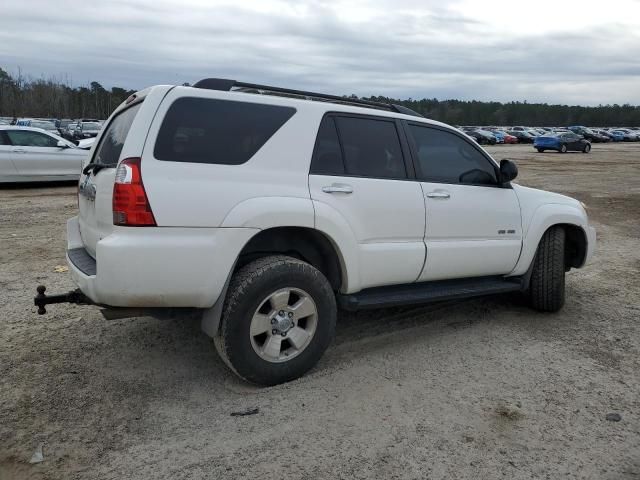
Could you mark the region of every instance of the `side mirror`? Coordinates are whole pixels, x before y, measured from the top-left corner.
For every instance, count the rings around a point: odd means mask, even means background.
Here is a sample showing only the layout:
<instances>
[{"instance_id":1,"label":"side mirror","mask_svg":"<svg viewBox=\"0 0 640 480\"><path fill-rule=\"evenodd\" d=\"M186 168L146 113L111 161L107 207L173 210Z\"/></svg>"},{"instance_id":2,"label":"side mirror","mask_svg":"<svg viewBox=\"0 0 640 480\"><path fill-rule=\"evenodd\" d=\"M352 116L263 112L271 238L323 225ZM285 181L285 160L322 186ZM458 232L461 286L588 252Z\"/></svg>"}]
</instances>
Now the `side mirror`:
<instances>
[{"instance_id":1,"label":"side mirror","mask_svg":"<svg viewBox=\"0 0 640 480\"><path fill-rule=\"evenodd\" d=\"M509 182L516 178L518 173L518 169L516 164L512 161L507 159L503 159L500 163L500 183L504 184Z\"/></svg>"},{"instance_id":2,"label":"side mirror","mask_svg":"<svg viewBox=\"0 0 640 480\"><path fill-rule=\"evenodd\" d=\"M63 149L70 148L68 144L65 142L61 140L57 142L57 147Z\"/></svg>"}]
</instances>

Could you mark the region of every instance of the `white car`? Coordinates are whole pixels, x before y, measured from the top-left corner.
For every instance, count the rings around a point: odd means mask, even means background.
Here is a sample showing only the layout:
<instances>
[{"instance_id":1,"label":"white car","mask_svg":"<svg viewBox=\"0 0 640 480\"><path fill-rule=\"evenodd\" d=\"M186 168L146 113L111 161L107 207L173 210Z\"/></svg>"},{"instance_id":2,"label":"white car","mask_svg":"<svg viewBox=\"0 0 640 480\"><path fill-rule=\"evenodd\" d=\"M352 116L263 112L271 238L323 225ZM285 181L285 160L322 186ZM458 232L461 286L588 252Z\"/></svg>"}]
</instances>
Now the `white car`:
<instances>
[{"instance_id":1,"label":"white car","mask_svg":"<svg viewBox=\"0 0 640 480\"><path fill-rule=\"evenodd\" d=\"M301 376L319 360L334 335L338 305L348 309L374 308L506 292L522 292L536 309L555 312L563 306L565 270L583 267L595 250L595 232L581 203L569 197L513 184L518 168L509 160L496 161L470 138L450 126L421 117L405 107L217 79L206 79L192 86L156 86L134 94L114 112L99 135L79 182L79 215L67 221L67 257L70 273L79 290L49 297L41 285L34 300L40 314L48 303L74 302L101 305L106 316L156 315L175 308L192 308L202 314L202 329L213 337L221 357L243 379L269 386Z\"/></svg>"},{"instance_id":2,"label":"white car","mask_svg":"<svg viewBox=\"0 0 640 480\"><path fill-rule=\"evenodd\" d=\"M0 125L0 182L29 182L52 181L79 180L82 162L88 156L88 150L79 148L71 142L57 135L42 130L38 128Z\"/></svg>"}]
</instances>

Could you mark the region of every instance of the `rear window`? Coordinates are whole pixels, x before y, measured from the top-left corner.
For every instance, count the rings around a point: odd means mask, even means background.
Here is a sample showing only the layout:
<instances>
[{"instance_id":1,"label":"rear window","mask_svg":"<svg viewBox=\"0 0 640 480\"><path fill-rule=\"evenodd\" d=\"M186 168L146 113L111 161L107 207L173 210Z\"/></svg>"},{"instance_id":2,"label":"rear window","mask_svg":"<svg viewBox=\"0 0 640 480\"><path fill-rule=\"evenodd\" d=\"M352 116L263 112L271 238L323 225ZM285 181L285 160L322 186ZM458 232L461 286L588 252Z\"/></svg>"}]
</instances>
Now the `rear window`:
<instances>
[{"instance_id":1,"label":"rear window","mask_svg":"<svg viewBox=\"0 0 640 480\"><path fill-rule=\"evenodd\" d=\"M125 141L134 119L140 108L141 102L119 113L109 124L100 141L93 159L93 163L109 165L116 165L118 161Z\"/></svg>"},{"instance_id":2,"label":"rear window","mask_svg":"<svg viewBox=\"0 0 640 480\"><path fill-rule=\"evenodd\" d=\"M281 106L203 98L184 97L175 101L168 110L160 129L154 151L154 156L160 160L180 162L238 165L246 162L296 113L294 108Z\"/></svg>"}]
</instances>

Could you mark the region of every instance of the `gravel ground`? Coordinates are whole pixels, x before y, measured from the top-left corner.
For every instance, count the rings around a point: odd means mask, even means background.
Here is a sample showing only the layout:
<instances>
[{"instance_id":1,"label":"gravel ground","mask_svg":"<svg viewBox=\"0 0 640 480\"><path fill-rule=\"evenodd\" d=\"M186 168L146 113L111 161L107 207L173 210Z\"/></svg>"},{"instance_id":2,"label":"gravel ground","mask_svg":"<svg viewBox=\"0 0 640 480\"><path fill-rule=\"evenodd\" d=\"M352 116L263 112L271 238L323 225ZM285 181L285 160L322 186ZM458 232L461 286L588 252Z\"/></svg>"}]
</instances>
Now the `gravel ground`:
<instances>
[{"instance_id":1,"label":"gravel ground","mask_svg":"<svg viewBox=\"0 0 640 480\"><path fill-rule=\"evenodd\" d=\"M586 268L567 274L567 304L558 315L532 312L517 296L502 296L354 314L340 313L336 341L313 371L297 381L271 388L256 388L243 383L227 370L195 319L158 320L147 318L105 321L95 307L50 306L48 316L39 317L31 303L36 284L45 283L52 293L74 287L67 273L55 273L55 266L64 264L65 220L76 212L75 186L0 187L0 479L43 478L79 479L220 478L414 478L418 479L539 478L639 479L640 469L640 144L594 145L592 154L536 154L530 146L491 146L495 158L514 158L520 167L519 183L572 195L588 204L599 242L595 258ZM28 462L40 445L44 460L34 465ZM260 412L249 416L231 416L232 412L255 408ZM607 414L620 414L621 421L607 421Z\"/></svg>"}]
</instances>

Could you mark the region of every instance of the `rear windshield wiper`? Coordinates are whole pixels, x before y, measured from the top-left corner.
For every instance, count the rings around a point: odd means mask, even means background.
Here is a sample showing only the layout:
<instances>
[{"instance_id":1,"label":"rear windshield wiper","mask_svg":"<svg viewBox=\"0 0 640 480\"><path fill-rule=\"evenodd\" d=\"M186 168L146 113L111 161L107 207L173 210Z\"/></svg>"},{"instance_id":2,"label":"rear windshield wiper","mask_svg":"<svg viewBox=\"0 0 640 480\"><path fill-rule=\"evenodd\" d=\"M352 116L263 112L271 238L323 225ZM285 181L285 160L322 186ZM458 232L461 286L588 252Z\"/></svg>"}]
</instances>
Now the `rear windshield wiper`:
<instances>
[{"instance_id":1,"label":"rear windshield wiper","mask_svg":"<svg viewBox=\"0 0 640 480\"><path fill-rule=\"evenodd\" d=\"M94 176L101 170L105 168L112 168L116 166L115 164L90 163L86 165L82 171L83 174L87 175L92 172L93 172Z\"/></svg>"}]
</instances>

